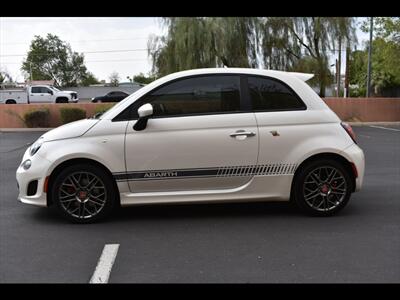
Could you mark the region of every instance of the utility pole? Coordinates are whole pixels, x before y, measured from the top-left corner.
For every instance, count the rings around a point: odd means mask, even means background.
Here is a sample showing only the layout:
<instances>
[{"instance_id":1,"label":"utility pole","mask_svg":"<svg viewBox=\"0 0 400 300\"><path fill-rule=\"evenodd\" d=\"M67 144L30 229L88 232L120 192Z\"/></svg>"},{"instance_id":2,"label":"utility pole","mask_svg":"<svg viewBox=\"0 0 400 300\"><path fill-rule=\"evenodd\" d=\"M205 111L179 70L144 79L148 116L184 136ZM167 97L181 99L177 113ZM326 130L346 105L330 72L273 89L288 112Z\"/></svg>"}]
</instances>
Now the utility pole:
<instances>
[{"instance_id":1,"label":"utility pole","mask_svg":"<svg viewBox=\"0 0 400 300\"><path fill-rule=\"evenodd\" d=\"M30 80L32 83L33 78L32 80L32 64L30 61Z\"/></svg>"},{"instance_id":2,"label":"utility pole","mask_svg":"<svg viewBox=\"0 0 400 300\"><path fill-rule=\"evenodd\" d=\"M336 75L335 73L336 77L335 75L336 83L336 97L339 97L339 88L338 90L339 85L338 81L339 75L338 77L339 68L338 59L336 59L335 62L335 67Z\"/></svg>"},{"instance_id":3,"label":"utility pole","mask_svg":"<svg viewBox=\"0 0 400 300\"><path fill-rule=\"evenodd\" d=\"M346 59L345 76L345 81L344 96L345 98L349 97L349 71L350 51L351 51L349 46L347 46L346 51Z\"/></svg>"},{"instance_id":4,"label":"utility pole","mask_svg":"<svg viewBox=\"0 0 400 300\"><path fill-rule=\"evenodd\" d=\"M370 87L371 77L371 61L372 45L373 27L373 17L371 17L370 20L370 35L369 44L368 59L368 63L367 82L366 98L370 97L370 93L371 85Z\"/></svg>"},{"instance_id":5,"label":"utility pole","mask_svg":"<svg viewBox=\"0 0 400 300\"><path fill-rule=\"evenodd\" d=\"M340 97L340 92L341 76L341 36L339 39L339 47L338 62L337 85L337 97Z\"/></svg>"}]
</instances>

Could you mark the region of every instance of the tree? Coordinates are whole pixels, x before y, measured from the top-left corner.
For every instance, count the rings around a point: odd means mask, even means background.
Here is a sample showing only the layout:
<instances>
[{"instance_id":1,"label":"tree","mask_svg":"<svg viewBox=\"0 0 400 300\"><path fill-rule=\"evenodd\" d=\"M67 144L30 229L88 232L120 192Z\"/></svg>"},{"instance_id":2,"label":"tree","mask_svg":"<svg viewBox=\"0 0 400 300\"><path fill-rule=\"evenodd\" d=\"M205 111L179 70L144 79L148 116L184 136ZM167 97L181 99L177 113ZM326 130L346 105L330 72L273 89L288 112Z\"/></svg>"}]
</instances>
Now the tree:
<instances>
[{"instance_id":1,"label":"tree","mask_svg":"<svg viewBox=\"0 0 400 300\"><path fill-rule=\"evenodd\" d=\"M114 86L115 87L119 85L119 80L120 78L118 73L114 71L114 72L111 73L109 77L110 82L111 86Z\"/></svg>"},{"instance_id":2,"label":"tree","mask_svg":"<svg viewBox=\"0 0 400 300\"><path fill-rule=\"evenodd\" d=\"M257 67L256 46L257 18L241 17L228 17L224 18L210 17L171 17L169 18L163 18L163 24L168 28L166 36L156 37L152 36L148 43L149 53L153 62L153 67L152 72L158 76L163 76L170 73L182 70L197 68L220 67L224 66L231 67Z\"/></svg>"},{"instance_id":3,"label":"tree","mask_svg":"<svg viewBox=\"0 0 400 300\"><path fill-rule=\"evenodd\" d=\"M100 82L91 72L87 72L83 77L81 81L81 85L84 86L88 86L94 84L99 84Z\"/></svg>"},{"instance_id":4,"label":"tree","mask_svg":"<svg viewBox=\"0 0 400 300\"><path fill-rule=\"evenodd\" d=\"M400 17L374 17L374 25L373 32L375 37L382 38L386 40L395 42L400 43ZM362 24L361 28L363 32L369 32L370 29L369 20L365 20Z\"/></svg>"},{"instance_id":5,"label":"tree","mask_svg":"<svg viewBox=\"0 0 400 300\"><path fill-rule=\"evenodd\" d=\"M73 51L69 45L61 40L56 35L48 34L46 38L37 35L32 41L26 58L23 62L21 69L27 74L32 74L33 80L54 80L56 86L76 86L82 83L88 75L86 66L84 64L84 55Z\"/></svg>"},{"instance_id":6,"label":"tree","mask_svg":"<svg viewBox=\"0 0 400 300\"><path fill-rule=\"evenodd\" d=\"M390 40L386 40L383 38L377 38L373 40L372 49L372 64L371 85L376 95L381 94L384 89L392 87L400 86L400 70L398 67L400 64L400 44ZM356 85L359 87L352 92L353 96L365 95L366 86L367 70L366 66L368 61L368 51L366 49L361 51L360 50L352 52L350 58L350 84Z\"/></svg>"},{"instance_id":7,"label":"tree","mask_svg":"<svg viewBox=\"0 0 400 300\"><path fill-rule=\"evenodd\" d=\"M339 42L348 43L355 41L354 18L340 17L270 17L266 18L250 17L233 17L181 18L164 18L163 23L167 28L167 36L153 37L149 40L149 54L153 61L153 72L159 76L186 69L214 67L246 67L257 68L261 59L267 69L288 70L297 71L306 66L314 74L320 88L320 95L324 96L326 86L330 83L332 78L328 63L329 51L334 49Z\"/></svg>"},{"instance_id":8,"label":"tree","mask_svg":"<svg viewBox=\"0 0 400 300\"><path fill-rule=\"evenodd\" d=\"M142 73L136 74L138 75L133 76L133 81L142 84L148 84L155 80L156 78L155 76L151 75L146 76Z\"/></svg>"},{"instance_id":9,"label":"tree","mask_svg":"<svg viewBox=\"0 0 400 300\"><path fill-rule=\"evenodd\" d=\"M13 82L13 80L10 74L5 70L1 71L0 72L0 84L3 83L9 82Z\"/></svg>"},{"instance_id":10,"label":"tree","mask_svg":"<svg viewBox=\"0 0 400 300\"><path fill-rule=\"evenodd\" d=\"M335 49L338 44L345 43L350 44L356 40L355 33L354 22L353 18L343 17L272 17L263 19L262 26L262 46L264 65L271 69L300 71L306 61L310 73L315 73L315 77L319 84L320 96L325 96L325 90L327 85L331 82L332 78L329 68L329 52Z\"/></svg>"}]
</instances>

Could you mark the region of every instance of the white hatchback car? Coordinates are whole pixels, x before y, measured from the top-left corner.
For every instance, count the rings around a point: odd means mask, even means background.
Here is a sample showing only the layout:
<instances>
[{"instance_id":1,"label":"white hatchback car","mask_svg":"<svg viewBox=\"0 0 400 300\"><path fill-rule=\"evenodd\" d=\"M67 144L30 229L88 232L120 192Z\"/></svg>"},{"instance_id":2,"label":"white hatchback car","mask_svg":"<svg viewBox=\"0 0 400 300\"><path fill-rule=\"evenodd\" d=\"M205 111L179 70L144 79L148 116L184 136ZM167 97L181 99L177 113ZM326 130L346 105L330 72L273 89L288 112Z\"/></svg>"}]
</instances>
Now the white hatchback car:
<instances>
[{"instance_id":1,"label":"white hatchback car","mask_svg":"<svg viewBox=\"0 0 400 300\"><path fill-rule=\"evenodd\" d=\"M340 120L306 82L313 74L291 73L278 71L234 68L218 68L183 71L163 77L142 88L101 115L62 126L45 133L26 151L16 174L19 187L19 198L22 202L42 206L56 205L64 217L80 223L92 222L109 214L113 207L139 204L238 201L293 201L306 212L320 216L332 215L344 207L348 201L351 193L361 188L364 174L364 153L357 145L351 127Z\"/></svg>"}]
</instances>

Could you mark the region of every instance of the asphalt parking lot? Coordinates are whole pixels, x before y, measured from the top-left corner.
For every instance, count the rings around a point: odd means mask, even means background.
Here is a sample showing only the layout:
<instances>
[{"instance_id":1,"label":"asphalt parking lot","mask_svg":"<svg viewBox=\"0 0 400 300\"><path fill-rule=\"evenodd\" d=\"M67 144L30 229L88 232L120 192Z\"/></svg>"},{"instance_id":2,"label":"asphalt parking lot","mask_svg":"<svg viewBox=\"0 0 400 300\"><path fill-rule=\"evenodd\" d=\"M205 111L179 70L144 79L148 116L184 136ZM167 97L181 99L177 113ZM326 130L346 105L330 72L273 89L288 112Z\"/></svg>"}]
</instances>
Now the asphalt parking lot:
<instances>
[{"instance_id":1,"label":"asphalt parking lot","mask_svg":"<svg viewBox=\"0 0 400 300\"><path fill-rule=\"evenodd\" d=\"M42 132L0 132L0 282L35 283L84 283L89 282L105 244L120 244L119 250L110 277L110 283L309 283L367 283L400 282L400 126L354 126L360 146L364 149L366 158L366 174L362 191L354 194L348 206L338 215L328 218L316 218L305 216L286 203L266 203L151 206L123 208L106 221L98 224L80 225L71 224L59 218L53 209L42 209L17 202L17 187L15 179L15 171L26 148L25 144L34 141Z\"/></svg>"}]
</instances>

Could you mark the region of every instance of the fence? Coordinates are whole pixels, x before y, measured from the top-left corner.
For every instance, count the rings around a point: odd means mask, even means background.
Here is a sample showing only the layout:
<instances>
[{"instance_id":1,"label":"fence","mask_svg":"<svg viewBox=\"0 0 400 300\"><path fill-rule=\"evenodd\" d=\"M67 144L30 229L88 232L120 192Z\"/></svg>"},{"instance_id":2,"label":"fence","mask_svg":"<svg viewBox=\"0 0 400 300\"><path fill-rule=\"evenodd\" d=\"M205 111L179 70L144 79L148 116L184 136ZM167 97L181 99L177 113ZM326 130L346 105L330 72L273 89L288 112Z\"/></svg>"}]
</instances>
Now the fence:
<instances>
[{"instance_id":1,"label":"fence","mask_svg":"<svg viewBox=\"0 0 400 300\"><path fill-rule=\"evenodd\" d=\"M363 122L391 122L400 121L400 98L325 98L324 101L342 120L349 120L356 119Z\"/></svg>"},{"instance_id":2,"label":"fence","mask_svg":"<svg viewBox=\"0 0 400 300\"><path fill-rule=\"evenodd\" d=\"M331 109L343 120L352 120L356 119L363 122L382 121L391 122L396 121L400 121L400 98L326 98L324 100ZM0 128L23 128L25 125L18 116L23 117L25 112L43 107L48 107L50 111L50 127L56 127L61 125L60 112L60 107L78 107L85 110L88 117L95 114L96 107L101 106L105 107L110 104L100 103L79 103L73 104L14 104L12 105L0 104Z\"/></svg>"}]
</instances>

